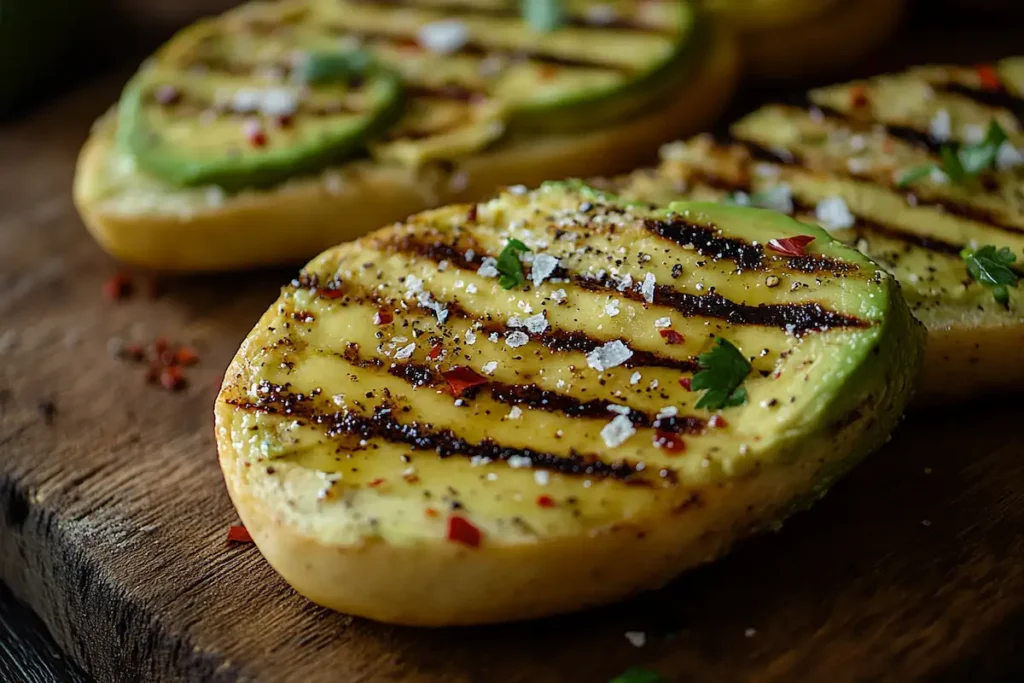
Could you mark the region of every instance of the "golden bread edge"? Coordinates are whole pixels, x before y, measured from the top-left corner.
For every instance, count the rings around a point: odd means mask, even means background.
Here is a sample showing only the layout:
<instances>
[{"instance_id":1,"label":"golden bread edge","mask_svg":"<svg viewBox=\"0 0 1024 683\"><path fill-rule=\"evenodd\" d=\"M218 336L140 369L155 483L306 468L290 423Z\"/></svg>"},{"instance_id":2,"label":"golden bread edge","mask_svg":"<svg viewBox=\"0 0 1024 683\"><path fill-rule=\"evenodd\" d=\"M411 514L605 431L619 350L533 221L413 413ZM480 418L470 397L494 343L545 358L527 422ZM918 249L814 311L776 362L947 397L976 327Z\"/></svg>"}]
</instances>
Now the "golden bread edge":
<instances>
[{"instance_id":1,"label":"golden bread edge","mask_svg":"<svg viewBox=\"0 0 1024 683\"><path fill-rule=\"evenodd\" d=\"M711 124L731 98L739 73L739 54L731 35L720 31L709 41L714 45L696 70L693 81L682 89L683 95L654 114L616 126L574 136L551 136L472 156L460 162L458 170L466 174L466 187L456 189L443 182L434 196L426 196L434 189L408 171L372 166L356 180L347 180L332 193L327 190L321 176L299 179L267 192L248 192L225 199L221 207L200 207L187 216L156 211L128 214L106 208L97 187L113 143L108 126L99 125L84 146L77 165L73 198L87 228L104 249L120 261L159 271L219 271L300 262L337 243L351 239L432 206L483 199L501 185L520 183L533 186L545 180L574 176L613 175L650 161L661 143L696 132Z\"/></svg>"}]
</instances>

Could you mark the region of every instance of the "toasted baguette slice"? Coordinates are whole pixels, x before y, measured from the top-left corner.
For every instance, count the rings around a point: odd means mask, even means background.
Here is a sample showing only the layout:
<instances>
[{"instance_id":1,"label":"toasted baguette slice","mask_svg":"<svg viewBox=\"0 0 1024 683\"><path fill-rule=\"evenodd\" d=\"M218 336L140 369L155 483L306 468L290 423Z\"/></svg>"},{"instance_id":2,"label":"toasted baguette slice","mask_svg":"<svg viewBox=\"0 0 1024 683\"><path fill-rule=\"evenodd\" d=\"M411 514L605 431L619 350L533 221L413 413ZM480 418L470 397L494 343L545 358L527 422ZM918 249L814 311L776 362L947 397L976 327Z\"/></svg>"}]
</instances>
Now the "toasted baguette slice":
<instances>
[{"instance_id":1,"label":"toasted baguette slice","mask_svg":"<svg viewBox=\"0 0 1024 683\"><path fill-rule=\"evenodd\" d=\"M897 28L905 10L905 0L844 0L835 2L772 0L751 3L744 0L722 0L710 6L718 10L724 22L738 32L741 41L744 65L747 72L758 80L775 81L812 77L834 73L855 63L884 42Z\"/></svg>"},{"instance_id":2,"label":"toasted baguette slice","mask_svg":"<svg viewBox=\"0 0 1024 683\"><path fill-rule=\"evenodd\" d=\"M1019 390L1024 384L1024 359L1018 349L1024 337L1024 289L1008 285L1006 305L997 300L993 289L971 277L961 250L986 246L1009 250L1017 260L1009 267L1024 278L1024 135L1021 124L1024 59L1012 58L982 69L934 66L811 91L806 107L768 105L731 126L733 143L720 145L707 136L665 147L659 169L639 171L610 185L630 199L667 203L681 198L744 201L786 210L802 221L823 224L837 237L878 261L900 280L913 312L927 327L929 335L919 400L923 403L954 401L993 390ZM906 174L941 161L938 150L944 144L978 142L994 120L1008 133L991 169L977 179L957 184L938 171L903 184Z\"/></svg>"},{"instance_id":3,"label":"toasted baguette slice","mask_svg":"<svg viewBox=\"0 0 1024 683\"><path fill-rule=\"evenodd\" d=\"M227 196L217 188L177 189L140 172L133 162L114 145L115 122L109 114L96 125L80 156L74 184L74 199L86 225L100 244L117 259L136 265L165 271L214 271L302 261L330 246L429 207L451 202L479 199L505 184L535 184L550 178L623 172L653 157L659 144L680 135L691 134L709 125L730 99L738 74L738 52L728 35L715 33L704 56L695 64L688 84L681 84L669 100L649 113L612 126L577 134L512 136L492 148L462 159L453 169L435 165L416 171L400 165L358 160L315 176L299 178L266 191L246 191Z\"/></svg>"},{"instance_id":4,"label":"toasted baguette slice","mask_svg":"<svg viewBox=\"0 0 1024 683\"><path fill-rule=\"evenodd\" d=\"M442 208L328 251L313 260L256 324L226 373L215 410L220 461L231 498L263 555L301 594L326 607L387 622L439 626L532 618L601 604L665 583L680 572L723 554L737 538L768 527L819 497L838 476L887 438L906 402L919 366L924 331L909 313L896 282L861 254L830 239L824 231L773 212L697 202L660 210L622 203L583 187L553 182L532 193L510 192L486 203Z\"/></svg>"}]
</instances>

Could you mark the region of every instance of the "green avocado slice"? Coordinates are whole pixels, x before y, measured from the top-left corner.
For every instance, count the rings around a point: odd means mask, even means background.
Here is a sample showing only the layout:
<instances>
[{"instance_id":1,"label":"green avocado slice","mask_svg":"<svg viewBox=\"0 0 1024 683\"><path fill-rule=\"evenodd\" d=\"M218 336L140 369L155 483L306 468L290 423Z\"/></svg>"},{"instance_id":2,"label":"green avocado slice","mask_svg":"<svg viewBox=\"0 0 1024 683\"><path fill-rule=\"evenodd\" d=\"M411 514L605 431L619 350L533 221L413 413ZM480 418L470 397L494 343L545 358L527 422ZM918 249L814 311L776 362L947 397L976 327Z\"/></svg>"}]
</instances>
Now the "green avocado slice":
<instances>
[{"instance_id":1,"label":"green avocado slice","mask_svg":"<svg viewBox=\"0 0 1024 683\"><path fill-rule=\"evenodd\" d=\"M275 38L258 47L252 35L240 32L232 21L199 23L186 35L139 72L127 86L119 104L118 140L134 157L140 168L178 186L216 185L228 190L271 186L299 174L313 172L361 152L369 138L388 127L401 113L402 87L399 75L360 50L342 49L313 53L296 50L295 40Z\"/></svg>"}]
</instances>

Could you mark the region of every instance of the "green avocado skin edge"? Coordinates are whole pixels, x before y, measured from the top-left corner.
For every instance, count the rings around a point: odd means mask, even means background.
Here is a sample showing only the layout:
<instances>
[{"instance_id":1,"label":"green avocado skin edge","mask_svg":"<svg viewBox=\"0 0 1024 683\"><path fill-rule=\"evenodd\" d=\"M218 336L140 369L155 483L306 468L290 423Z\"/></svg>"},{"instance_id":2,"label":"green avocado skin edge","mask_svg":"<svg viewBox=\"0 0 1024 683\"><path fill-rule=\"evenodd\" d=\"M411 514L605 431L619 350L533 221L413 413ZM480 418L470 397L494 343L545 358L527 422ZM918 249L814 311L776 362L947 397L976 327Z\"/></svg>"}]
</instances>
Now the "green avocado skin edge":
<instances>
[{"instance_id":1,"label":"green avocado skin edge","mask_svg":"<svg viewBox=\"0 0 1024 683\"><path fill-rule=\"evenodd\" d=\"M175 186L186 187L214 185L231 192L272 187L294 177L317 172L329 166L349 159L361 153L367 140L383 132L399 119L403 110L402 84L399 75L390 69L380 69L376 76L385 106L376 114L359 117L351 124L332 133L329 140L312 139L290 146L257 154L231 156L227 154L205 160L192 158L164 143L158 131L153 130L146 118L144 99L147 83L145 71L139 74L125 87L118 108L117 143L133 157L140 168Z\"/></svg>"}]
</instances>

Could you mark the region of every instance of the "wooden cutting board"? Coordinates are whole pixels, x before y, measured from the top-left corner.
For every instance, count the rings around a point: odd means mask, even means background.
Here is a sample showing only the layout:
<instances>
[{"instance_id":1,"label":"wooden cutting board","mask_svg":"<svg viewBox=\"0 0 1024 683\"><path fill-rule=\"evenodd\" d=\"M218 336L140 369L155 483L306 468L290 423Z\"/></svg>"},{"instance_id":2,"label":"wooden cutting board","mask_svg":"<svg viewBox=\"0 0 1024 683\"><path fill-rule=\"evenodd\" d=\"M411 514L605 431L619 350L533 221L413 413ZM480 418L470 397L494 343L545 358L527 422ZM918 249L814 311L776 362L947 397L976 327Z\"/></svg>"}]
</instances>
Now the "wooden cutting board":
<instances>
[{"instance_id":1,"label":"wooden cutting board","mask_svg":"<svg viewBox=\"0 0 1024 683\"><path fill-rule=\"evenodd\" d=\"M607 609L531 623L472 629L420 630L384 626L321 610L291 592L251 546L226 547L226 530L236 519L219 478L210 413L220 374L241 339L290 274L286 271L165 281L155 298L140 279L136 296L116 304L103 297L102 286L116 268L85 235L68 194L76 153L90 122L117 95L118 78L72 93L29 119L0 129L0 578L41 615L62 647L99 681L231 681L525 683L604 682L631 666L648 666L672 681L728 682L1021 680L1024 670L1024 457L1019 399L999 398L911 416L886 448L857 470L812 511L794 519L779 533L749 541L720 563L691 572L667 588ZM197 347L202 361L188 372L189 388L176 394L145 383L145 368L113 357L107 348L121 341L149 342L159 336ZM646 646L636 649L624 635L628 630L646 633Z\"/></svg>"}]
</instances>

